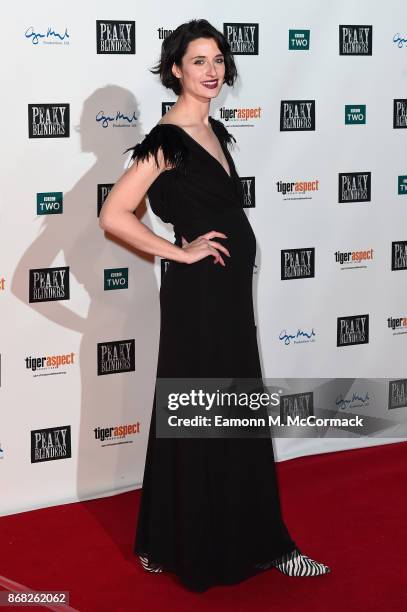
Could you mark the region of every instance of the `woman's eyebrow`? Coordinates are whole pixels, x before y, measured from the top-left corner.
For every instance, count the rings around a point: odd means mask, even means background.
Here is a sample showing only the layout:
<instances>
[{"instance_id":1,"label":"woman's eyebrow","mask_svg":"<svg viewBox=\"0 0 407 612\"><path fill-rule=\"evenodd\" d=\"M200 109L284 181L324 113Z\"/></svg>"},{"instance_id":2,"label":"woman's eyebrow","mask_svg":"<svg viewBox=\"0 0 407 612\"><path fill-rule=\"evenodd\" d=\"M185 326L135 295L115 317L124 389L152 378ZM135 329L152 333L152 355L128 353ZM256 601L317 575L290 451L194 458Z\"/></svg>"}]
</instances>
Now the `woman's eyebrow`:
<instances>
[{"instance_id":1,"label":"woman's eyebrow","mask_svg":"<svg viewBox=\"0 0 407 612\"><path fill-rule=\"evenodd\" d=\"M190 59L205 58L208 56L201 55L197 55L199 56L195 56ZM223 53L218 53L218 54L213 57L223 56Z\"/></svg>"}]
</instances>

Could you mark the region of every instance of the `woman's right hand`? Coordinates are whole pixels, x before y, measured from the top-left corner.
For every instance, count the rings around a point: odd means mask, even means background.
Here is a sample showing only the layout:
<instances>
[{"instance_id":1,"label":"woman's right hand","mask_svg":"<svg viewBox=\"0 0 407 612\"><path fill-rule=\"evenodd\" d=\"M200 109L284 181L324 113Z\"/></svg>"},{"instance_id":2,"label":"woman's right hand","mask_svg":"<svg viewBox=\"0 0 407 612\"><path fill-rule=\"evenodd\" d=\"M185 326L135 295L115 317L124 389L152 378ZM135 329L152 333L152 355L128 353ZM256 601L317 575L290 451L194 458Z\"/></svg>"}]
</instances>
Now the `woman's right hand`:
<instances>
[{"instance_id":1,"label":"woman's right hand","mask_svg":"<svg viewBox=\"0 0 407 612\"><path fill-rule=\"evenodd\" d=\"M199 236L189 243L182 235L182 247L187 255L185 263L194 263L201 260L209 255L214 257L214 264L219 262L225 267L225 263L221 255L217 250L221 251L229 257L231 256L227 248L217 241L211 239L215 237L228 238L224 233L213 230Z\"/></svg>"}]
</instances>

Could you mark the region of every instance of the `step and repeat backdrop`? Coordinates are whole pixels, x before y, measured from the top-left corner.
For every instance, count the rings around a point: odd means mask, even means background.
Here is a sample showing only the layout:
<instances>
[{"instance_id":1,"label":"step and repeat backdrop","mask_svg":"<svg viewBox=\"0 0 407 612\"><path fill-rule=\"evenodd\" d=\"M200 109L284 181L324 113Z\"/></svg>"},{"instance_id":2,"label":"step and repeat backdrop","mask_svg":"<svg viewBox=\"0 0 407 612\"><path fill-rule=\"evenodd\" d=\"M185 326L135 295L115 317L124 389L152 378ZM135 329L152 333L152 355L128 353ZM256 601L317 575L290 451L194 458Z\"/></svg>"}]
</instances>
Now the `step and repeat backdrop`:
<instances>
[{"instance_id":1,"label":"step and repeat backdrop","mask_svg":"<svg viewBox=\"0 0 407 612\"><path fill-rule=\"evenodd\" d=\"M110 190L129 165L130 155L123 152L141 140L177 99L149 70L157 62L163 40L182 22L204 17L228 37L240 75L233 89L226 86L211 104L210 115L221 120L237 140L232 153L245 191L244 208L258 240L253 284L257 330L264 376L292 390L290 378L308 378L310 386L333 382L329 403L339 412L365 415L370 425L360 434L339 428L336 436L321 426L312 437L275 438L276 459L283 460L303 455L407 440L404 426L407 414L406 350L407 334L407 5L394 0L383 6L366 1L328 4L323 1L237 1L219 5L196 1L137 3L123 0L119 6L103 1L61 7L48 0L7 6L8 28L1 41L3 61L1 71L3 132L0 287L1 331L0 342L0 478L2 485L2 514L114 494L141 487L154 390L159 336L159 289L166 262L130 248L99 229L99 212ZM173 242L173 228L154 216L147 201L136 213L151 230ZM315 412L309 390L286 395L289 412L306 416ZM381 376L384 388L379 405L373 389Z\"/></svg>"}]
</instances>

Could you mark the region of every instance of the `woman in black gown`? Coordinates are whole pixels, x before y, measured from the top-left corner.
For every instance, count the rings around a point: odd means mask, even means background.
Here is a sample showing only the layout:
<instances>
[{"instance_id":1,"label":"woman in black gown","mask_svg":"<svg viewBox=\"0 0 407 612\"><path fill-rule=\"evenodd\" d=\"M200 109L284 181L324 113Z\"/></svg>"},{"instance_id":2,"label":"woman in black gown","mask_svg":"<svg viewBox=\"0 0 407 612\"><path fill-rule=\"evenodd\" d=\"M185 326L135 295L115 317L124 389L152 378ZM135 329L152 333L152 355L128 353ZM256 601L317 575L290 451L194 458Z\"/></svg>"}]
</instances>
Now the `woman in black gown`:
<instances>
[{"instance_id":1,"label":"woman in black gown","mask_svg":"<svg viewBox=\"0 0 407 612\"><path fill-rule=\"evenodd\" d=\"M154 72L159 73L162 83L178 95L178 101L141 142L132 147L134 163L112 189L101 212L100 226L139 248L170 260L160 286L161 323L157 378L222 377L262 379L253 309L252 282L256 250L255 236L243 208L242 185L229 150L235 140L220 121L209 115L210 100L218 95L223 83L233 84L237 74L230 48L224 36L205 20L193 20L180 26L164 40L160 61ZM233 584L273 566L290 576L326 574L330 569L302 554L291 538L281 515L272 442L270 437L167 438L156 435L156 396L155 392L148 443L141 501L134 549L146 571L173 571L185 586L195 591L203 591L216 584ZM155 235L131 214L146 193L152 210L164 221L173 224L175 240L173 244Z\"/></svg>"}]
</instances>

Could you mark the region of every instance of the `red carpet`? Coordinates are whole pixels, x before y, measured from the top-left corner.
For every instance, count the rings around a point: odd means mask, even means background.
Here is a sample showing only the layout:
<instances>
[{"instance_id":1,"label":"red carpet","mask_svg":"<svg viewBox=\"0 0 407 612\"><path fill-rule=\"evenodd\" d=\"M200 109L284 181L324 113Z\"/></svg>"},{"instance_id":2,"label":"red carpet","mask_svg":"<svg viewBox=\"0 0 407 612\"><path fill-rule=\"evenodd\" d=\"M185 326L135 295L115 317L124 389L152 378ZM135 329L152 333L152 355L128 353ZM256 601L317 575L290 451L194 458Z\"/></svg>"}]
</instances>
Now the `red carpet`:
<instances>
[{"instance_id":1,"label":"red carpet","mask_svg":"<svg viewBox=\"0 0 407 612\"><path fill-rule=\"evenodd\" d=\"M36 590L65 590L70 592L70 606L82 612L155 611L199 612L203 610L249 612L268 610L312 612L374 612L407 610L407 442L305 457L277 464L284 516L293 538L304 553L331 566L332 574L320 577L298 578L286 577L274 568L232 587L215 587L202 594L191 593L178 584L176 577L169 574L149 574L142 569L132 550L140 490L98 500L55 507L3 517L0 521L1 550L0 587L4 587L6 579Z\"/></svg>"}]
</instances>

